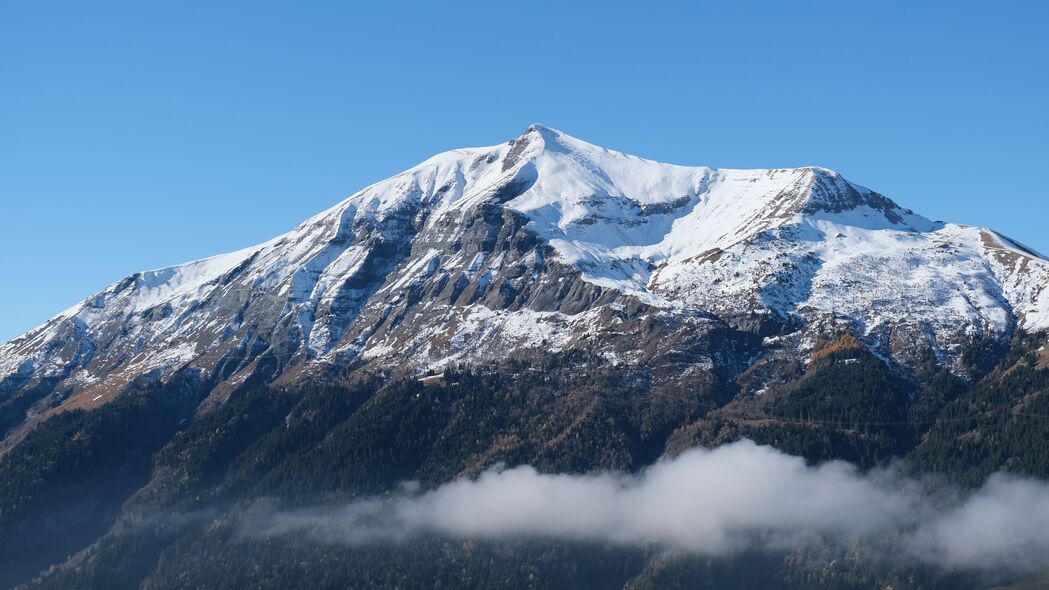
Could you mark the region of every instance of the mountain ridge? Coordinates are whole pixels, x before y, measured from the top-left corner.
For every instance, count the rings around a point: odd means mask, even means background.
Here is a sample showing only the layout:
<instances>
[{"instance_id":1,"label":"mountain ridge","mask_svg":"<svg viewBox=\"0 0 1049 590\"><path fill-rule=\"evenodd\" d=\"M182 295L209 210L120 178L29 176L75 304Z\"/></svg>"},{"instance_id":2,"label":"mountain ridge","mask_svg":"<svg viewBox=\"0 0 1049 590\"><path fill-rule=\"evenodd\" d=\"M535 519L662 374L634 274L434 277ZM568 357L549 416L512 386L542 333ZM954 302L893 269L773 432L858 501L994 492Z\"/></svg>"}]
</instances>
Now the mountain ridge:
<instances>
[{"instance_id":1,"label":"mountain ridge","mask_svg":"<svg viewBox=\"0 0 1049 590\"><path fill-rule=\"evenodd\" d=\"M517 138L495 146L450 150L361 190L270 241L232 253L130 275L0 347L0 396L26 396L28 417L47 415L63 407L94 407L138 379L162 379L189 368L227 392L252 379L274 380L317 364L336 366L357 362L425 369L543 346L590 348L629 363L642 357L622 336L621 322L673 315L679 331L720 324L769 337L773 331L797 332L802 348L810 346L816 327L844 323L872 350L906 368L929 347L949 364L973 338L1005 339L1019 327L1033 332L1049 327L1049 263L1006 237L981 228L933 222L826 168L739 170L667 165L595 146L548 127L533 125ZM692 363L736 372L739 360L699 355Z\"/></svg>"}]
</instances>

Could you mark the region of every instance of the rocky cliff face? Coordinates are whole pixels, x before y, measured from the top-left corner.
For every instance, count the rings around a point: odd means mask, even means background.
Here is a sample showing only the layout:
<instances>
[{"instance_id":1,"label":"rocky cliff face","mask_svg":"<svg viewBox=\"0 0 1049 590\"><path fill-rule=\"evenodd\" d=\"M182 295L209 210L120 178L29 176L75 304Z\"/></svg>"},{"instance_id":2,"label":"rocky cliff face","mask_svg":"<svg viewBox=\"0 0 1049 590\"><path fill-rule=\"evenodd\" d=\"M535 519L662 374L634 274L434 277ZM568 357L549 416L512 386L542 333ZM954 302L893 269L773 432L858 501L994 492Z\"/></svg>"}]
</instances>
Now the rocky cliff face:
<instances>
[{"instance_id":1,"label":"rocky cliff face","mask_svg":"<svg viewBox=\"0 0 1049 590\"><path fill-rule=\"evenodd\" d=\"M414 373L455 363L476 363L539 351L585 349L617 363L647 364L663 379L729 382L767 354L803 358L821 332L847 328L867 347L905 370L930 350L949 366L970 341L1005 339L1020 327L1032 331L1049 329L1049 261L988 229L932 222L826 169L722 170L665 165L601 148L535 125L518 138L498 146L450 151L363 190L269 242L231 254L129 276L0 348L0 428L8 433L63 408L103 405L132 382L191 374L219 397L247 382L288 381L361 362L389 372Z\"/></svg>"}]
</instances>

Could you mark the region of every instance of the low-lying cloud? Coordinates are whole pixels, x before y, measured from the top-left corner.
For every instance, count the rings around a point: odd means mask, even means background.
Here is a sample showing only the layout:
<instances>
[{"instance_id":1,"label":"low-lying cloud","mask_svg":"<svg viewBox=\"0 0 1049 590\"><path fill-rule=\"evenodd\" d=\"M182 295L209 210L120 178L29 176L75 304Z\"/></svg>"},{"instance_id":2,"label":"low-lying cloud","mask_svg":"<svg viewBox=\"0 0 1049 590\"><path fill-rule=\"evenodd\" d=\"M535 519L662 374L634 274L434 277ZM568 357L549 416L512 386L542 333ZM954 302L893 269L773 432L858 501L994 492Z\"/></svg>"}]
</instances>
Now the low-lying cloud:
<instances>
[{"instance_id":1,"label":"low-lying cloud","mask_svg":"<svg viewBox=\"0 0 1049 590\"><path fill-rule=\"evenodd\" d=\"M711 450L696 449L660 462L637 475L602 473L587 475L542 474L529 466L491 470L474 479L461 479L422 493L410 485L393 497L354 502L349 505L288 512L273 511L260 504L246 514L241 525L245 535L266 537L301 532L320 540L341 543L400 542L422 533L477 538L535 537L642 546L659 546L715 557L753 549L788 549L818 542L883 544L889 539L899 558L956 570L968 569L1025 573L1044 568L1049 549L1049 487L1047 483L996 475L977 491L965 495L947 485L905 477L890 469L863 473L843 461L808 467L802 459L745 440Z\"/></svg>"}]
</instances>

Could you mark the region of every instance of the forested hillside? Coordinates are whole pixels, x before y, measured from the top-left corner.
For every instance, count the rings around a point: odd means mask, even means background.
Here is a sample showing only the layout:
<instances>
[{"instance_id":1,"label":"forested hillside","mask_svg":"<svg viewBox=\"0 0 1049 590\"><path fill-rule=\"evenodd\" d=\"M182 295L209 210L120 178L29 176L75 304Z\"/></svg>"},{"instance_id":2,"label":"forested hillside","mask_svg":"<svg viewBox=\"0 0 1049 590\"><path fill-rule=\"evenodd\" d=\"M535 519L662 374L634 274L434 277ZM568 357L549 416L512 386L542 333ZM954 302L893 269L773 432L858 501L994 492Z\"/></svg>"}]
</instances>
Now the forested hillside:
<instances>
[{"instance_id":1,"label":"forested hillside","mask_svg":"<svg viewBox=\"0 0 1049 590\"><path fill-rule=\"evenodd\" d=\"M994 581L864 557L867 552L826 546L818 557L811 549L711 558L672 551L533 539L498 541L433 537L364 545L322 542L299 534L262 538L244 537L239 530L253 510L308 508L394 492L403 481L416 481L424 490L456 478L474 476L494 465L530 465L546 473L584 473L598 470L635 471L695 445L714 446L745 438L803 456L813 464L839 458L871 468L901 457L912 472L943 474L964 486L978 486L994 471L1049 478L1049 375L1042 336L1017 336L998 364L959 375L930 363L919 373L900 372L840 334L831 334L809 361L784 369L778 387L758 395L745 394L734 380L704 388L685 388L652 381L645 366L626 366L580 353L546 355L407 378L390 378L358 368L324 384L280 388L247 386L223 404L201 406L200 385L186 378L154 390L132 390L97 410L65 412L40 425L0 459L0 530L3 583L48 588L289 587L397 586L402 587L757 587L777 580L792 587L868 588L874 585L921 588L977 587Z\"/></svg>"}]
</instances>

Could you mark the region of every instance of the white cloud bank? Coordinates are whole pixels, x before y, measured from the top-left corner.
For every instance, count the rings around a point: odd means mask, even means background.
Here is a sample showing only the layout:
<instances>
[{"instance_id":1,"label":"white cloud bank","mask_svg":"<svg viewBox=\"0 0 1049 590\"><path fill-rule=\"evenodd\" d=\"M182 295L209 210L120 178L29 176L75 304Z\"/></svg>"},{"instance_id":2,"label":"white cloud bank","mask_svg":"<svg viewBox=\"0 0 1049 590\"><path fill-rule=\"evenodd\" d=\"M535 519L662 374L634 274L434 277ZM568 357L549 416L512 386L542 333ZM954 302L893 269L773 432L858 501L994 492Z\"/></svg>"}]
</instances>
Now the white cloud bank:
<instances>
[{"instance_id":1,"label":"white cloud bank","mask_svg":"<svg viewBox=\"0 0 1049 590\"><path fill-rule=\"evenodd\" d=\"M1044 568L1049 550L1049 483L995 476L981 490L962 496L950 487L903 477L887 470L863 473L843 461L808 467L803 460L746 440L712 450L696 449L657 464L639 474L549 475L527 467L491 470L474 479L458 480L421 494L409 486L396 497L355 502L346 506L290 512L274 512L260 506L244 517L245 534L268 536L302 532L325 541L352 543L405 540L418 533L480 538L540 537L641 546L661 546L707 555L723 555L747 549L798 547L810 542L845 542L891 539L892 546L903 553L896 557L953 569L995 570L1025 573Z\"/></svg>"}]
</instances>

